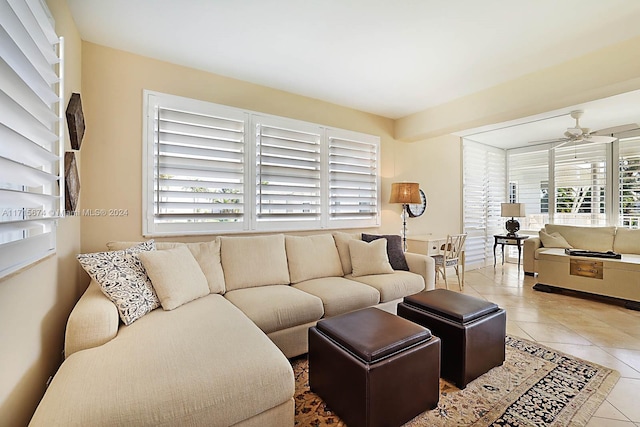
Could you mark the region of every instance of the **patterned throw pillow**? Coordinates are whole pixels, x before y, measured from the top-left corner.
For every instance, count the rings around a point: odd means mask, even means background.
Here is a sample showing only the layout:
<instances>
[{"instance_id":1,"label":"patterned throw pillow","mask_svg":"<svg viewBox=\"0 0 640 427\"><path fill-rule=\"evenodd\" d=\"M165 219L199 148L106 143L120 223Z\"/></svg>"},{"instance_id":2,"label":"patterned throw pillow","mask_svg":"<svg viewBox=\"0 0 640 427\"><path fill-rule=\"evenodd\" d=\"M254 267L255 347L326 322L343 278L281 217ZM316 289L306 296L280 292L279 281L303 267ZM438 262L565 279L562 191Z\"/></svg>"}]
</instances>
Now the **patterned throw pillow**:
<instances>
[{"instance_id":1,"label":"patterned throw pillow","mask_svg":"<svg viewBox=\"0 0 640 427\"><path fill-rule=\"evenodd\" d=\"M124 250L86 254L81 254L76 257L84 269L100 286L103 292L116 306L121 318L125 325L129 325L154 309L160 307L160 302L142 263L136 254L141 252L155 250L154 240L150 240Z\"/></svg>"}]
</instances>

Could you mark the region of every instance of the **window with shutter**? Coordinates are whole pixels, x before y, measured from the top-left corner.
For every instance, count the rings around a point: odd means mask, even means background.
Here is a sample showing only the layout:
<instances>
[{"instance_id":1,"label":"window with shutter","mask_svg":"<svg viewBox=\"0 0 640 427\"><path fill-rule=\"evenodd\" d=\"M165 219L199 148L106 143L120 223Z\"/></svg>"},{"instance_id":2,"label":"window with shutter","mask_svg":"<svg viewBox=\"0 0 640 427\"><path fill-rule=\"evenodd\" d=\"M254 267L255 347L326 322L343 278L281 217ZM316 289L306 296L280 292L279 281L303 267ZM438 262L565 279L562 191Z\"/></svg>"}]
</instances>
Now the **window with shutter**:
<instances>
[{"instance_id":1,"label":"window with shutter","mask_svg":"<svg viewBox=\"0 0 640 427\"><path fill-rule=\"evenodd\" d=\"M619 204L618 225L633 228L640 228L640 136L627 136L620 139L619 146Z\"/></svg>"},{"instance_id":2,"label":"window with shutter","mask_svg":"<svg viewBox=\"0 0 640 427\"><path fill-rule=\"evenodd\" d=\"M365 227L379 225L379 137L319 125L145 90L144 104L143 195L143 233L147 236L209 234L224 232L310 230L326 228Z\"/></svg>"},{"instance_id":3,"label":"window with shutter","mask_svg":"<svg viewBox=\"0 0 640 427\"><path fill-rule=\"evenodd\" d=\"M256 217L259 229L275 228L265 223L278 222L277 229L300 227L299 222L307 222L306 227L320 228L321 222L321 127L306 125L299 122L255 115L253 119L256 135Z\"/></svg>"},{"instance_id":4,"label":"window with shutter","mask_svg":"<svg viewBox=\"0 0 640 427\"><path fill-rule=\"evenodd\" d=\"M379 138L332 129L328 129L327 134L329 149L328 171L329 177L329 220L334 223L340 222L347 227L350 223L365 224L373 226L378 225L379 214L378 193L379 186L378 175L379 153Z\"/></svg>"},{"instance_id":5,"label":"window with shutter","mask_svg":"<svg viewBox=\"0 0 640 427\"><path fill-rule=\"evenodd\" d=\"M463 170L464 230L468 235L465 245L465 260L468 268L479 268L493 263L493 234L504 233L504 224L500 208L505 199L506 179L506 164L505 151L465 139L463 143Z\"/></svg>"},{"instance_id":6,"label":"window with shutter","mask_svg":"<svg viewBox=\"0 0 640 427\"><path fill-rule=\"evenodd\" d=\"M538 145L538 146L507 150L508 180L513 186L514 199L509 202L524 203L527 217L518 219L522 230L539 231L549 220L549 145Z\"/></svg>"},{"instance_id":7,"label":"window with shutter","mask_svg":"<svg viewBox=\"0 0 640 427\"><path fill-rule=\"evenodd\" d=\"M554 150L554 186L555 202L553 222L557 224L587 225L596 226L607 224L607 199L609 195L607 175L607 157L610 153L611 144L592 144L569 144Z\"/></svg>"},{"instance_id":8,"label":"window with shutter","mask_svg":"<svg viewBox=\"0 0 640 427\"><path fill-rule=\"evenodd\" d=\"M0 277L16 271L54 252L56 248L56 220L62 215L64 183L61 179L64 166L62 160L64 149L62 137L63 87L60 71L62 67L62 39L57 38L50 14L45 5L38 1L14 2L0 0L0 108Z\"/></svg>"},{"instance_id":9,"label":"window with shutter","mask_svg":"<svg viewBox=\"0 0 640 427\"><path fill-rule=\"evenodd\" d=\"M185 103L181 98L149 93L147 110L150 117L148 122L151 144L147 144L146 160L148 164L147 170L153 172L147 175L147 202L147 228L144 234L184 234L209 232L209 223L217 223L216 229L231 230L243 230L244 213L245 151L245 113L229 110L222 110L206 103L196 102Z\"/></svg>"}]
</instances>

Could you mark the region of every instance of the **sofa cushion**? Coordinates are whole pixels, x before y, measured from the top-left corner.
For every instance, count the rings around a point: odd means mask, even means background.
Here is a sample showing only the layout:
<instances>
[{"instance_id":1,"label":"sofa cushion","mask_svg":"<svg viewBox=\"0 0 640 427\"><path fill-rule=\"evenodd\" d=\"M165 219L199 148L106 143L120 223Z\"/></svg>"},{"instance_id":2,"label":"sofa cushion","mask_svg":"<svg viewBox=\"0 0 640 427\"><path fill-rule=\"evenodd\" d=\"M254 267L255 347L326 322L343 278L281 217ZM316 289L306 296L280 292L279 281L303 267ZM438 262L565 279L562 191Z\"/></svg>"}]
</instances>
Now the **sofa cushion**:
<instances>
[{"instance_id":1,"label":"sofa cushion","mask_svg":"<svg viewBox=\"0 0 640 427\"><path fill-rule=\"evenodd\" d=\"M615 227L586 227L566 225L546 224L544 229L549 235L557 232L562 235L573 248L594 251L608 251L613 250L613 246L615 234Z\"/></svg>"},{"instance_id":2,"label":"sofa cushion","mask_svg":"<svg viewBox=\"0 0 640 427\"><path fill-rule=\"evenodd\" d=\"M324 317L330 317L378 304L380 300L380 293L374 288L362 283L340 277L327 277L305 281L292 286L322 299L324 310Z\"/></svg>"},{"instance_id":3,"label":"sofa cushion","mask_svg":"<svg viewBox=\"0 0 640 427\"><path fill-rule=\"evenodd\" d=\"M136 254L141 252L155 250L154 240L150 240L121 251L112 251L77 255L77 259L91 278L98 282L102 291L117 307L121 320L128 325L160 306L160 301L155 291L142 263Z\"/></svg>"},{"instance_id":4,"label":"sofa cushion","mask_svg":"<svg viewBox=\"0 0 640 427\"><path fill-rule=\"evenodd\" d=\"M613 250L616 252L623 254L640 254L640 229L631 229L622 227L618 227L616 231Z\"/></svg>"},{"instance_id":5,"label":"sofa cushion","mask_svg":"<svg viewBox=\"0 0 640 427\"><path fill-rule=\"evenodd\" d=\"M559 232L555 232L550 234L543 230L539 230L539 236L540 240L543 246L547 248L573 248Z\"/></svg>"},{"instance_id":6,"label":"sofa cushion","mask_svg":"<svg viewBox=\"0 0 640 427\"><path fill-rule=\"evenodd\" d=\"M224 296L235 305L262 330L268 334L272 332L316 321L324 315L322 299L287 285L274 285L228 291Z\"/></svg>"},{"instance_id":7,"label":"sofa cushion","mask_svg":"<svg viewBox=\"0 0 640 427\"><path fill-rule=\"evenodd\" d=\"M352 273L352 269L351 258L349 247L349 240L360 240L360 234L352 234L341 232L334 232L333 235L335 242L340 258L343 270L343 274L347 275Z\"/></svg>"},{"instance_id":8,"label":"sofa cushion","mask_svg":"<svg viewBox=\"0 0 640 427\"><path fill-rule=\"evenodd\" d=\"M220 241L218 237L213 240L206 242L183 243L179 242L155 242L156 250L166 250L175 248L181 246L185 246L189 249L199 265L207 280L210 291L210 293L224 293L225 289L224 274L222 268L220 257ZM119 241L114 241L106 243L108 250L124 250L141 242Z\"/></svg>"},{"instance_id":9,"label":"sofa cushion","mask_svg":"<svg viewBox=\"0 0 640 427\"><path fill-rule=\"evenodd\" d=\"M381 303L387 302L423 291L425 288L424 278L420 275L410 272L400 271L396 271L390 274L371 275L355 277L353 276L348 276L345 278L350 278L373 287L379 291Z\"/></svg>"},{"instance_id":10,"label":"sofa cushion","mask_svg":"<svg viewBox=\"0 0 640 427\"><path fill-rule=\"evenodd\" d=\"M285 236L285 244L291 283L298 283L303 281L317 278L328 277L343 276L342 264L333 237L329 234L322 234L311 236Z\"/></svg>"},{"instance_id":11,"label":"sofa cushion","mask_svg":"<svg viewBox=\"0 0 640 427\"><path fill-rule=\"evenodd\" d=\"M160 251L152 251L140 253L139 256L145 268L164 310L172 310L186 303L209 294L209 287L205 276L190 250L182 245L172 249Z\"/></svg>"},{"instance_id":12,"label":"sofa cushion","mask_svg":"<svg viewBox=\"0 0 640 427\"><path fill-rule=\"evenodd\" d=\"M368 242L382 238L387 239L387 253L389 262L394 270L400 270L409 271L404 252L402 238L400 235L373 235L362 233L362 240Z\"/></svg>"},{"instance_id":13,"label":"sofa cushion","mask_svg":"<svg viewBox=\"0 0 640 427\"><path fill-rule=\"evenodd\" d=\"M221 237L221 258L227 291L260 286L286 284L290 283L284 235L276 233L276 235L245 237Z\"/></svg>"},{"instance_id":14,"label":"sofa cushion","mask_svg":"<svg viewBox=\"0 0 640 427\"><path fill-rule=\"evenodd\" d=\"M61 366L47 390L32 420L33 425L51 426L126 425L136 426L219 425L230 426L266 411L292 399L294 392L294 379L291 365L278 348L239 310L221 296L213 294L199 299L172 311L156 310L129 326L121 328L114 339L96 349L81 351L70 356Z\"/></svg>"},{"instance_id":15,"label":"sofa cushion","mask_svg":"<svg viewBox=\"0 0 640 427\"><path fill-rule=\"evenodd\" d=\"M352 271L352 275L355 277L376 274L382 274L393 273L394 271L389 262L386 249L387 243L387 239L381 239L370 242L366 242L354 239L349 241L349 249L351 257Z\"/></svg>"}]
</instances>

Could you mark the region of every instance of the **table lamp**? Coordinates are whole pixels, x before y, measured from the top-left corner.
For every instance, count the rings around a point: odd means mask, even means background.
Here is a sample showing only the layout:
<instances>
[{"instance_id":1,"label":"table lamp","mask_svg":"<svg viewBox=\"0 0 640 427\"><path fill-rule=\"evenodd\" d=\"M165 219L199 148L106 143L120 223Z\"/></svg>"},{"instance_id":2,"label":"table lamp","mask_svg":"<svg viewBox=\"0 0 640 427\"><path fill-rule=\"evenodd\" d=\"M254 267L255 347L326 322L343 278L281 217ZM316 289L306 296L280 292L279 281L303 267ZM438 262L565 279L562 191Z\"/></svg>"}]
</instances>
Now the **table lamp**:
<instances>
[{"instance_id":1,"label":"table lamp","mask_svg":"<svg viewBox=\"0 0 640 427\"><path fill-rule=\"evenodd\" d=\"M525 217L525 207L523 203L501 203L501 217L511 217L511 219L507 220L505 224L505 227L507 231L507 236L511 237L516 236L520 228L520 225L518 221L513 218L516 217Z\"/></svg>"},{"instance_id":2,"label":"table lamp","mask_svg":"<svg viewBox=\"0 0 640 427\"><path fill-rule=\"evenodd\" d=\"M421 203L421 199L419 191L419 183L407 182L401 182L397 183L392 183L391 192L389 203L397 203L403 205L402 213L403 227L403 248L405 252L407 250L406 239L406 208L408 204L417 204Z\"/></svg>"}]
</instances>

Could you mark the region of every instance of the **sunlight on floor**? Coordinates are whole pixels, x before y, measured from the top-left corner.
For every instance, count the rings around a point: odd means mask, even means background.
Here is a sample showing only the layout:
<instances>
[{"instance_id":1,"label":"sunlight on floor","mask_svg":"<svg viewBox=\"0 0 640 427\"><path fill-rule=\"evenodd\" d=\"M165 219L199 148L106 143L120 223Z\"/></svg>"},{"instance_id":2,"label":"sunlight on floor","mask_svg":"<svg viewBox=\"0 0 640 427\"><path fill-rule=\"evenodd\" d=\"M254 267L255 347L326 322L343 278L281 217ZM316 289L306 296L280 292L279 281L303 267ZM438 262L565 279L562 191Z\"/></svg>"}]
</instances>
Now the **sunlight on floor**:
<instances>
[{"instance_id":1,"label":"sunlight on floor","mask_svg":"<svg viewBox=\"0 0 640 427\"><path fill-rule=\"evenodd\" d=\"M484 298L496 303L507 310L507 334L534 341L566 353L615 369L620 372L621 378L607 398L588 423L587 427L614 426L640 426L640 406L636 403L640 394L640 312L627 309L621 306L567 294L545 293L532 290L537 278L527 276L513 264L506 264L496 268L490 267L466 272L464 293ZM448 276L450 290L459 290L455 274ZM444 288L444 281L440 278L436 284L437 288Z\"/></svg>"}]
</instances>

